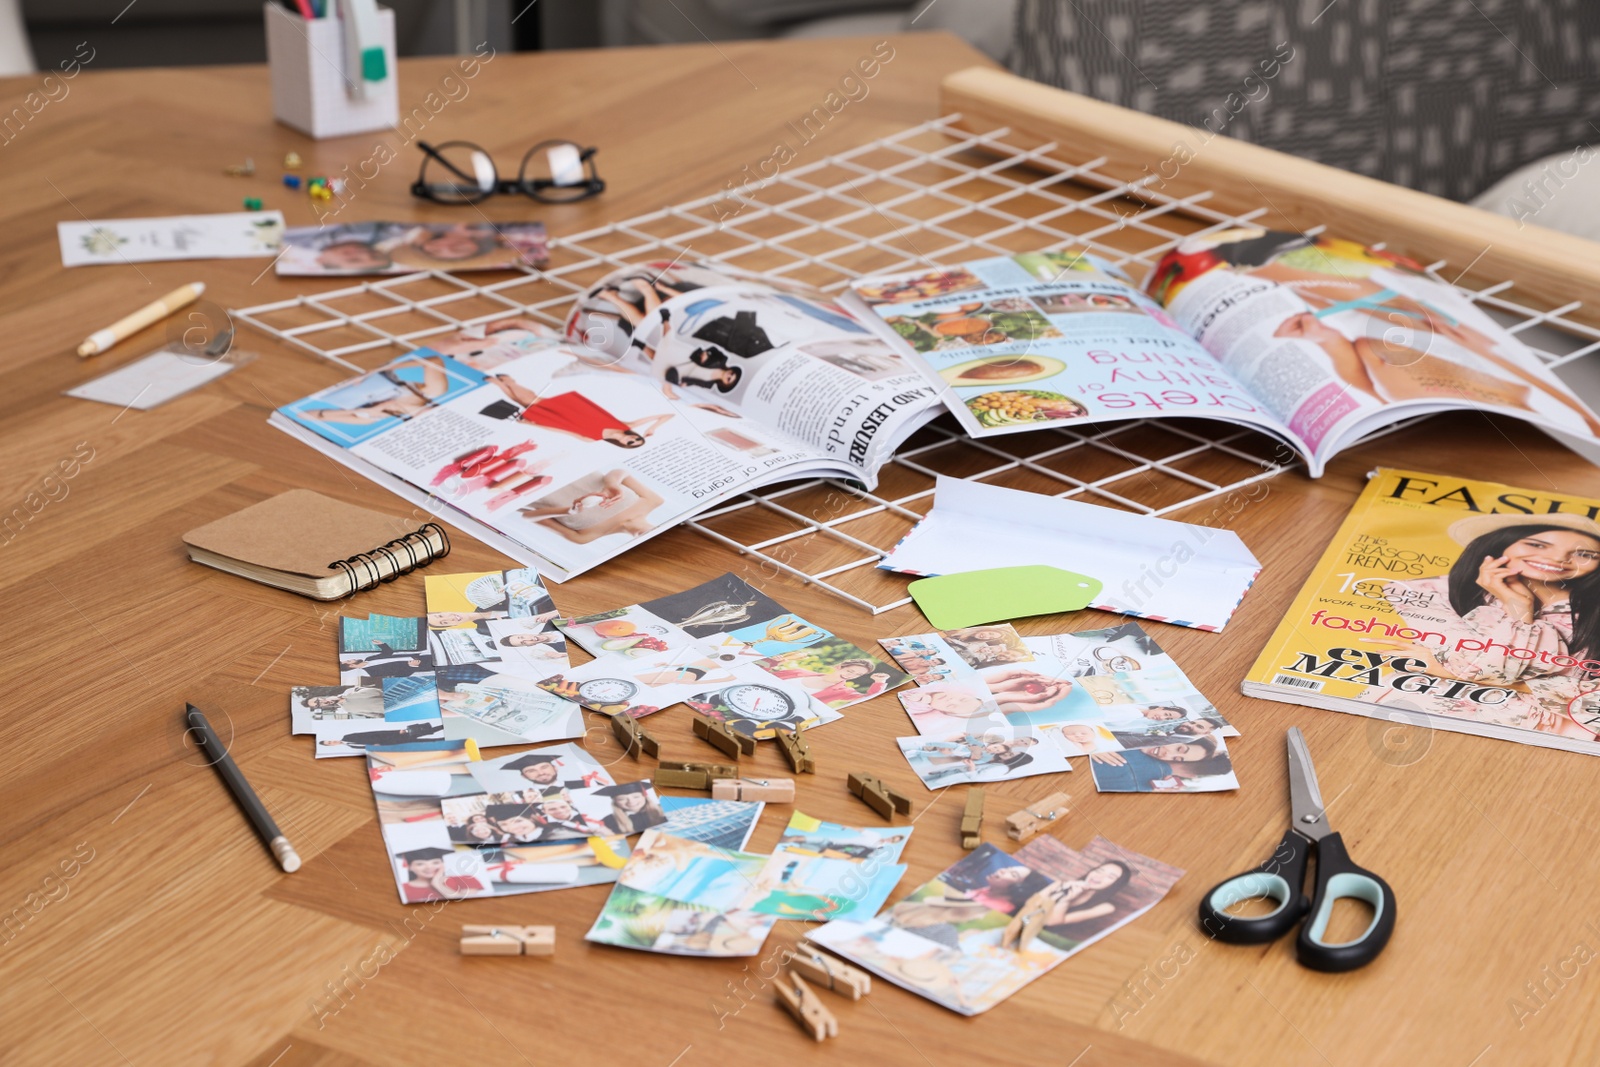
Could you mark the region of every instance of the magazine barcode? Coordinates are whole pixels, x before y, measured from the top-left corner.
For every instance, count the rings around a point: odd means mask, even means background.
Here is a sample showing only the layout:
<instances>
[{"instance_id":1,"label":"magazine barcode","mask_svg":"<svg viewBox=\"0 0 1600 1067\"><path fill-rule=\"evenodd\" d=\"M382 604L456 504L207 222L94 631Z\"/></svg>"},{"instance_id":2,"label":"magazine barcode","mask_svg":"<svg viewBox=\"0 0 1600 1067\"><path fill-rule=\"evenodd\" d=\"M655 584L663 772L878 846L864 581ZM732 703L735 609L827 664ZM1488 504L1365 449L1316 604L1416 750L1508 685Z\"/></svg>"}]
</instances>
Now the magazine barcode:
<instances>
[{"instance_id":1,"label":"magazine barcode","mask_svg":"<svg viewBox=\"0 0 1600 1067\"><path fill-rule=\"evenodd\" d=\"M1277 674L1273 684L1286 685L1306 689L1321 690L1324 683L1320 680L1294 677L1282 674Z\"/></svg>"}]
</instances>

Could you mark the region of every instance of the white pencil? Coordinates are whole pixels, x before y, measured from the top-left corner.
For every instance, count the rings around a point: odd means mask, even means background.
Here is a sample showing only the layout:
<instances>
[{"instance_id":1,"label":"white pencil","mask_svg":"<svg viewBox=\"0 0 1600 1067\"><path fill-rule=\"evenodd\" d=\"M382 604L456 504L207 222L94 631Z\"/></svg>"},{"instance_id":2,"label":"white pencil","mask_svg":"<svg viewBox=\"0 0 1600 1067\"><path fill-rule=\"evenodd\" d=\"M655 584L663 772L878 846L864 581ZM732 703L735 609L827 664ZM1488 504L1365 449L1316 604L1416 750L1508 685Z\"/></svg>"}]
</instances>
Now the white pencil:
<instances>
[{"instance_id":1,"label":"white pencil","mask_svg":"<svg viewBox=\"0 0 1600 1067\"><path fill-rule=\"evenodd\" d=\"M109 326L94 333L77 348L79 358L86 358L103 352L119 341L168 316L198 299L206 289L204 283L196 282L179 288Z\"/></svg>"}]
</instances>

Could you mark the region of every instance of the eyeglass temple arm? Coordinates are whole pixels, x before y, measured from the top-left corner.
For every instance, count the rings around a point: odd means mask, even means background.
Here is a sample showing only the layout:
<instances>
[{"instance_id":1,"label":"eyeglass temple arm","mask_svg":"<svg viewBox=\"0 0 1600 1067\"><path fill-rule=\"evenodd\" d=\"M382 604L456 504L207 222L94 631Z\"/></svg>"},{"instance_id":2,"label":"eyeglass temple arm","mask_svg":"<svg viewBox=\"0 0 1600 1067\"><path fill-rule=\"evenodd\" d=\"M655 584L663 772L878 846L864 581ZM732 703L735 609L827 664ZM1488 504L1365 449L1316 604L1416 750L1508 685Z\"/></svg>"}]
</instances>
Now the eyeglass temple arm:
<instances>
[{"instance_id":1,"label":"eyeglass temple arm","mask_svg":"<svg viewBox=\"0 0 1600 1067\"><path fill-rule=\"evenodd\" d=\"M458 168L429 143L419 141L417 144L419 149L449 171L465 181L476 182L476 176L467 174Z\"/></svg>"}]
</instances>

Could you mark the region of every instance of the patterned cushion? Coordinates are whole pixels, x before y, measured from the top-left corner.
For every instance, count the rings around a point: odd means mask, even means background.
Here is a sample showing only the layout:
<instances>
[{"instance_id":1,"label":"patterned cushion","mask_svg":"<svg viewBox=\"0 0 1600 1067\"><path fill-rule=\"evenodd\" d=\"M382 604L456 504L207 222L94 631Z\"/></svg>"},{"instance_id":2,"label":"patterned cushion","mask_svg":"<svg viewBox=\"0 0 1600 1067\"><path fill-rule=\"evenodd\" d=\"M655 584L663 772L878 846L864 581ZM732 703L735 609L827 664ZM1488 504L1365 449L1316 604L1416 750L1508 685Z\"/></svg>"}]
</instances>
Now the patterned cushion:
<instances>
[{"instance_id":1,"label":"patterned cushion","mask_svg":"<svg viewBox=\"0 0 1600 1067\"><path fill-rule=\"evenodd\" d=\"M1600 2L1582 0L1021 0L1010 67L1021 75L1090 96L1450 198L1467 200L1522 163L1600 137Z\"/></svg>"}]
</instances>

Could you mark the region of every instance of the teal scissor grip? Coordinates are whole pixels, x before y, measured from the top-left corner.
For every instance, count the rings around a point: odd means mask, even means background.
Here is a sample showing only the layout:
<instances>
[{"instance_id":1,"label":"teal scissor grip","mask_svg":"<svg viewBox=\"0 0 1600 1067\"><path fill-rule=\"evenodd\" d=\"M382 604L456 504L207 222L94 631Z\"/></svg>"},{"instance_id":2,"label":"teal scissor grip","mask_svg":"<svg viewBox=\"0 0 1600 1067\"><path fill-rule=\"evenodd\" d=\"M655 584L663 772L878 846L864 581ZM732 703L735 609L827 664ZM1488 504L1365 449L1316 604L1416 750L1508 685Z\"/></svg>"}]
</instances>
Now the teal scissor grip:
<instances>
[{"instance_id":1,"label":"teal scissor grip","mask_svg":"<svg viewBox=\"0 0 1600 1067\"><path fill-rule=\"evenodd\" d=\"M1257 871L1233 877L1215 888L1210 895L1209 904L1214 911L1223 912L1244 901L1265 898L1277 901L1279 906L1268 914L1252 917L1259 919L1268 919L1288 905L1295 894L1285 879L1279 875Z\"/></svg>"},{"instance_id":2,"label":"teal scissor grip","mask_svg":"<svg viewBox=\"0 0 1600 1067\"><path fill-rule=\"evenodd\" d=\"M1387 883L1377 875L1354 864L1345 849L1338 833L1331 833L1318 842L1318 864L1316 888L1311 907L1311 918L1302 928L1296 942L1298 960L1307 967L1326 972L1341 972L1361 967L1376 958L1386 945L1393 931L1396 917L1395 896ZM1374 909L1373 919L1359 937L1346 942L1332 943L1323 940L1335 905L1340 898L1364 901Z\"/></svg>"},{"instance_id":3,"label":"teal scissor grip","mask_svg":"<svg viewBox=\"0 0 1600 1067\"><path fill-rule=\"evenodd\" d=\"M1371 876L1362 874L1340 873L1329 878L1326 894L1309 921L1306 938L1319 946L1328 947L1357 943L1368 937L1383 919L1386 900L1385 889ZM1357 899L1367 903L1375 909L1372 921L1361 935L1349 942L1327 942L1323 938L1335 904L1338 899Z\"/></svg>"},{"instance_id":4,"label":"teal scissor grip","mask_svg":"<svg viewBox=\"0 0 1600 1067\"><path fill-rule=\"evenodd\" d=\"M1290 829L1271 858L1256 869L1232 877L1214 887L1200 903L1199 915L1202 931L1216 940L1238 944L1256 944L1272 941L1289 932L1306 912L1308 902L1302 890L1307 862L1308 841ZM1244 901L1262 898L1274 900L1278 906L1265 915L1245 916L1230 914L1227 910Z\"/></svg>"}]
</instances>

